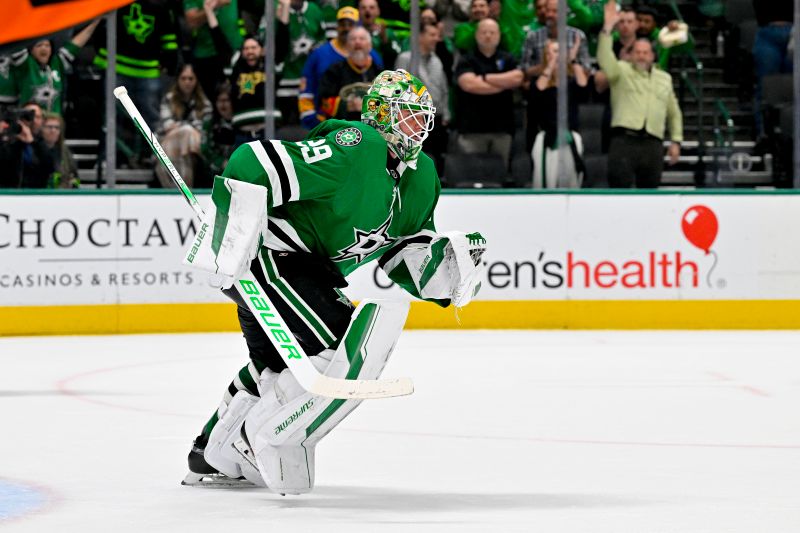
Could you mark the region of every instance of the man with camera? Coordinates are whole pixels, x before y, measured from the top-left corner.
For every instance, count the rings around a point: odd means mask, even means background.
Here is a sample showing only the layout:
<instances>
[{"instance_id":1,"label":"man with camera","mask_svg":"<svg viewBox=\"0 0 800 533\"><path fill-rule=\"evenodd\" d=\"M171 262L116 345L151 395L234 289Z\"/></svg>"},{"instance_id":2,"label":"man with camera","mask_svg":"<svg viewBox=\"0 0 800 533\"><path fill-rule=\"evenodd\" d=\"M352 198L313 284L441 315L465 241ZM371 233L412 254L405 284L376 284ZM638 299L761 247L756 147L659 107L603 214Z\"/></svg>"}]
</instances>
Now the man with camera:
<instances>
[{"instance_id":1,"label":"man with camera","mask_svg":"<svg viewBox=\"0 0 800 533\"><path fill-rule=\"evenodd\" d=\"M27 121L22 119L22 115L26 114L26 111L17 109L8 109L0 121L0 168L5 169L0 174L0 188L20 188L22 176L22 155L24 146L29 145L34 139Z\"/></svg>"},{"instance_id":2,"label":"man with camera","mask_svg":"<svg viewBox=\"0 0 800 533\"><path fill-rule=\"evenodd\" d=\"M21 109L8 109L0 121L0 168L5 169L0 175L0 188L46 188L50 176L54 170L54 162L41 135L43 116L42 111L38 104L28 103Z\"/></svg>"}]
</instances>

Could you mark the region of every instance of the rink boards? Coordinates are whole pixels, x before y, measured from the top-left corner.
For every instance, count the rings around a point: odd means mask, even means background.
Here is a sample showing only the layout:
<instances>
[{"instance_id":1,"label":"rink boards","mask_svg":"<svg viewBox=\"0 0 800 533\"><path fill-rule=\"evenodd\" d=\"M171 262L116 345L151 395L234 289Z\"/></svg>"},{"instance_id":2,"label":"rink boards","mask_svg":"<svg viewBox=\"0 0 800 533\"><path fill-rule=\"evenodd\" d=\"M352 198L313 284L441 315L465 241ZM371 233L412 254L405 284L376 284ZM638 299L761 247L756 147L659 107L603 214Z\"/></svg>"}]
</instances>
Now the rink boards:
<instances>
[{"instance_id":1,"label":"rink boards","mask_svg":"<svg viewBox=\"0 0 800 533\"><path fill-rule=\"evenodd\" d=\"M478 300L458 312L422 302L413 302L407 328L601 328L605 329L670 328L800 328L800 195L792 193L725 192L713 194L681 193L503 193L443 193L435 216L438 230L480 231L487 239L486 270ZM204 275L180 264L196 230L191 212L177 193L108 193L85 194L0 194L0 335L135 332L224 331L238 329L233 306L208 285ZM351 298L407 298L372 262L352 275L347 293Z\"/></svg>"}]
</instances>

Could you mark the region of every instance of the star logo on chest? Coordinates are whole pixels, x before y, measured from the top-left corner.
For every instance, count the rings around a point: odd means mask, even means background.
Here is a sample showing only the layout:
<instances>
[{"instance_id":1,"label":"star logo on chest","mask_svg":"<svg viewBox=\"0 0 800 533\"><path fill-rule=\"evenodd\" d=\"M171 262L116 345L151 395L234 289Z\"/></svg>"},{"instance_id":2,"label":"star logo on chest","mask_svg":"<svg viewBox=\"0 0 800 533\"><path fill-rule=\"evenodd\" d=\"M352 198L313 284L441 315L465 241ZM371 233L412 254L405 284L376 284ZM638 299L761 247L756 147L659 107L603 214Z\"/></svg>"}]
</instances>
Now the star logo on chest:
<instances>
[{"instance_id":1,"label":"star logo on chest","mask_svg":"<svg viewBox=\"0 0 800 533\"><path fill-rule=\"evenodd\" d=\"M154 31L155 25L155 16L143 14L141 6L134 2L131 7L128 15L123 16L123 22L126 26L126 30L129 35L133 35L137 42L144 44L149 36Z\"/></svg>"},{"instance_id":2,"label":"star logo on chest","mask_svg":"<svg viewBox=\"0 0 800 533\"><path fill-rule=\"evenodd\" d=\"M354 227L354 242L346 247L338 251L338 255L332 258L333 261L342 261L350 259L356 259L357 264L361 262L368 256L383 247L392 243L395 239L388 235L388 229L392 220L392 214L390 214L386 221L379 227L370 231L365 231Z\"/></svg>"},{"instance_id":3,"label":"star logo on chest","mask_svg":"<svg viewBox=\"0 0 800 533\"><path fill-rule=\"evenodd\" d=\"M265 77L264 72L257 71L250 73L240 73L239 77L237 81L241 95L249 94L256 95L256 88L258 84L265 82Z\"/></svg>"},{"instance_id":4,"label":"star logo on chest","mask_svg":"<svg viewBox=\"0 0 800 533\"><path fill-rule=\"evenodd\" d=\"M54 88L48 85L43 85L34 88L33 94L31 99L46 108L50 108L58 93Z\"/></svg>"},{"instance_id":5,"label":"star logo on chest","mask_svg":"<svg viewBox=\"0 0 800 533\"><path fill-rule=\"evenodd\" d=\"M307 55L311 52L315 41L308 36L304 34L302 34L292 42L292 52L295 57L299 57Z\"/></svg>"}]
</instances>

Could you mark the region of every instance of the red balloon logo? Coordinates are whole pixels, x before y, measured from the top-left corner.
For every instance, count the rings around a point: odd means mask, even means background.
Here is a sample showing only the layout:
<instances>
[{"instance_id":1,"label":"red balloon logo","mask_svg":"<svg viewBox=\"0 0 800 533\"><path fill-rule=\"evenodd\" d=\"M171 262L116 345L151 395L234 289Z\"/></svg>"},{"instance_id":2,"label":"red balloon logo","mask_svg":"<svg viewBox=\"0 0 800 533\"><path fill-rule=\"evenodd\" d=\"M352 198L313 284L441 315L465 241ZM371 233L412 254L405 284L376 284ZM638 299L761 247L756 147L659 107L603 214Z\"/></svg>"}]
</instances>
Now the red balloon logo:
<instances>
[{"instance_id":1,"label":"red balloon logo","mask_svg":"<svg viewBox=\"0 0 800 533\"><path fill-rule=\"evenodd\" d=\"M704 251L708 255L710 252L710 248L715 240L718 232L718 221L716 216L712 210L705 206L701 205L689 207L682 217L682 230L687 239L695 246Z\"/></svg>"}]
</instances>

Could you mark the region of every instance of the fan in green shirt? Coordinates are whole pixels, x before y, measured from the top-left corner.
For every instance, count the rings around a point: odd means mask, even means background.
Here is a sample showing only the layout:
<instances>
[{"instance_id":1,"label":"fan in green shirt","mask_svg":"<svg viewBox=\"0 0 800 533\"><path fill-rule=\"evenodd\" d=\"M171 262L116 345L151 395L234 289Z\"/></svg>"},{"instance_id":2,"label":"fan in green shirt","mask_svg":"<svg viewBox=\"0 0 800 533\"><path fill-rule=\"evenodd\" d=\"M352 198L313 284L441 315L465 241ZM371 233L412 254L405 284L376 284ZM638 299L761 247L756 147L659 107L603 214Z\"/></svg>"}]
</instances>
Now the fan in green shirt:
<instances>
[{"instance_id":1,"label":"fan in green shirt","mask_svg":"<svg viewBox=\"0 0 800 533\"><path fill-rule=\"evenodd\" d=\"M80 48L87 43L101 19L96 19L77 34L54 54L52 42L47 39L36 42L31 48L12 54L14 75L19 91L19 99L21 103L34 102L41 106L44 111L61 114L63 106L62 97L64 86L64 77L75 58Z\"/></svg>"},{"instance_id":2,"label":"fan in green shirt","mask_svg":"<svg viewBox=\"0 0 800 533\"><path fill-rule=\"evenodd\" d=\"M215 46L211 31L206 23L206 18L203 12L204 0L183 0L183 6L188 25L193 29L193 53L195 58L209 58L217 55L218 51ZM238 0L230 0L228 1L218 1L215 11L220 28L232 50L240 49L243 39L239 18Z\"/></svg>"}]
</instances>

